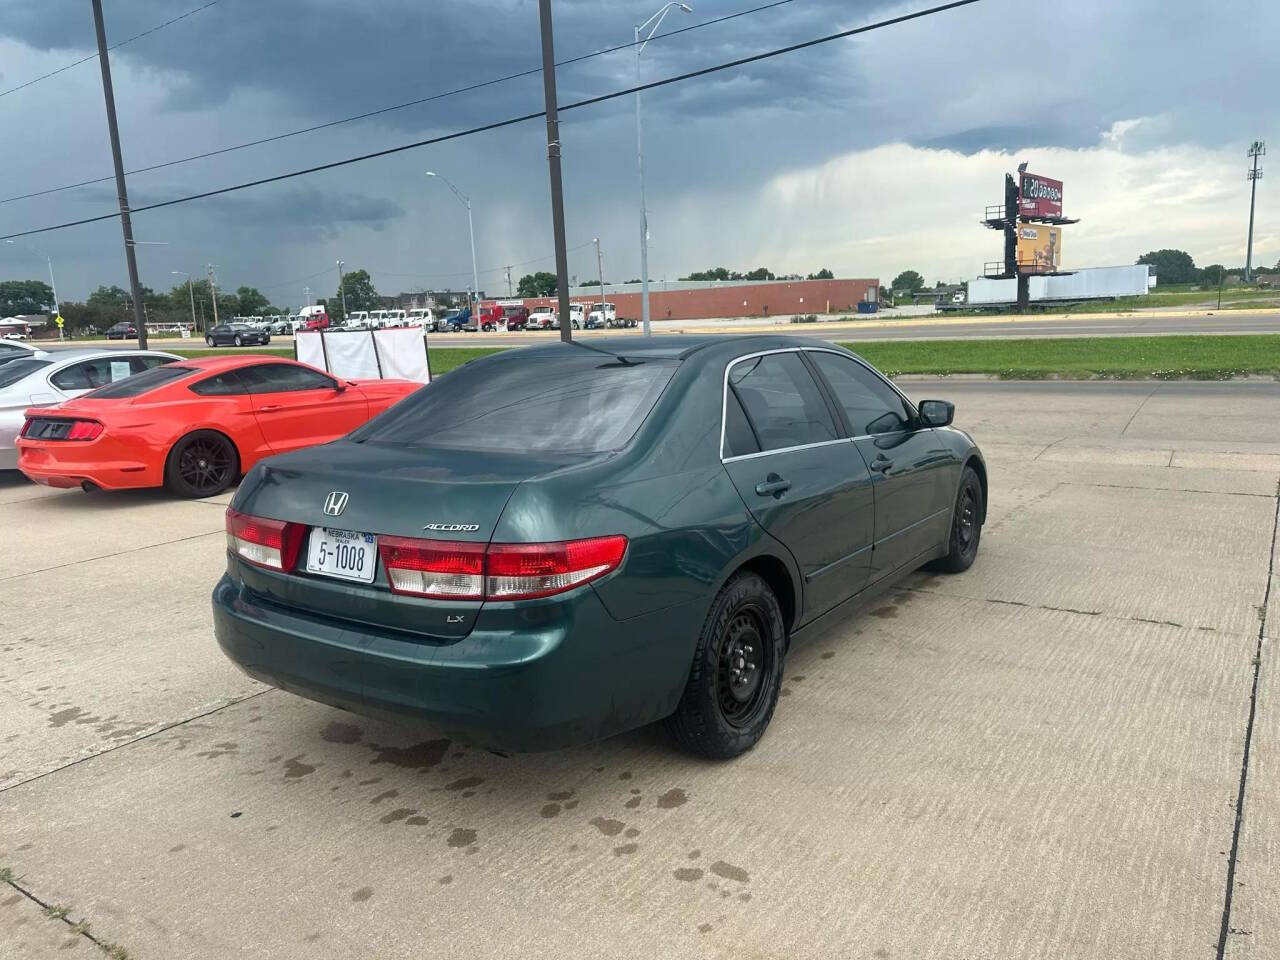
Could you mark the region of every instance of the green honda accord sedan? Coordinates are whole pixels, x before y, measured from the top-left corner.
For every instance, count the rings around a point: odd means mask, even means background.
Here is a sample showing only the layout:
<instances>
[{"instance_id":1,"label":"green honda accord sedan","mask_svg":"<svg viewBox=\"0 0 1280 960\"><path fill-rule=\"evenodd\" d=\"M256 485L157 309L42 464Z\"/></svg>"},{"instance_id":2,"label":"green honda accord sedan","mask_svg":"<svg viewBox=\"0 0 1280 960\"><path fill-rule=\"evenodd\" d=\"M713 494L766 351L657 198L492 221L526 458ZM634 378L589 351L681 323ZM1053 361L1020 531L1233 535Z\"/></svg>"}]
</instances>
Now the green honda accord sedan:
<instances>
[{"instance_id":1,"label":"green honda accord sedan","mask_svg":"<svg viewBox=\"0 0 1280 960\"><path fill-rule=\"evenodd\" d=\"M913 401L851 352L803 337L612 338L518 349L475 360L413 394L340 441L267 459L247 474L227 512L227 570L212 594L216 636L224 652L251 676L284 690L361 714L413 716L497 751L538 751L587 742L662 719L682 746L708 757L730 758L754 746L778 704L787 648L800 634L853 612L858 603L926 563L957 573L974 562L986 510L987 472L972 437L951 426L954 406L942 400Z\"/></svg>"}]
</instances>

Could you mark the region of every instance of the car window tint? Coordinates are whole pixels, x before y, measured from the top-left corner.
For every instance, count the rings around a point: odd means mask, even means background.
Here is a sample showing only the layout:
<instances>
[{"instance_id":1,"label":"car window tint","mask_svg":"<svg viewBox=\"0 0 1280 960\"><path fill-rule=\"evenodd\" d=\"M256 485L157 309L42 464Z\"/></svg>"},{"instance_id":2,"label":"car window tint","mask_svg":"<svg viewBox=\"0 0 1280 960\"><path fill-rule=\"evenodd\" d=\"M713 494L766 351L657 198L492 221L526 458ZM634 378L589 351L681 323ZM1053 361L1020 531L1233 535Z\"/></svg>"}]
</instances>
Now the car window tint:
<instances>
[{"instance_id":1,"label":"car window tint","mask_svg":"<svg viewBox=\"0 0 1280 960\"><path fill-rule=\"evenodd\" d=\"M132 356L129 358L134 374L140 373L174 362L172 358L156 356Z\"/></svg>"},{"instance_id":2,"label":"car window tint","mask_svg":"<svg viewBox=\"0 0 1280 960\"><path fill-rule=\"evenodd\" d=\"M235 371L228 371L193 383L189 389L196 394L204 396L218 396L243 395L248 392L243 382Z\"/></svg>"},{"instance_id":3,"label":"car window tint","mask_svg":"<svg viewBox=\"0 0 1280 960\"><path fill-rule=\"evenodd\" d=\"M833 440L837 437L834 423L817 385L798 353L780 353L739 361L730 369L729 381L739 397L762 448L769 450Z\"/></svg>"},{"instance_id":4,"label":"car window tint","mask_svg":"<svg viewBox=\"0 0 1280 960\"><path fill-rule=\"evenodd\" d=\"M403 446L526 453L592 453L618 449L632 439L679 365L674 361L620 361L598 351L567 347L562 354L527 357L517 350L468 363L407 398L353 434L353 440Z\"/></svg>"},{"instance_id":5,"label":"car window tint","mask_svg":"<svg viewBox=\"0 0 1280 960\"><path fill-rule=\"evenodd\" d=\"M195 373L196 369L172 364L166 364L109 384L94 391L86 396L96 399L119 399L139 396L165 384L175 381Z\"/></svg>"},{"instance_id":6,"label":"car window tint","mask_svg":"<svg viewBox=\"0 0 1280 960\"><path fill-rule=\"evenodd\" d=\"M116 358L102 357L73 364L53 374L49 381L61 390L91 390L130 377L135 372L128 355L124 355Z\"/></svg>"},{"instance_id":7,"label":"car window tint","mask_svg":"<svg viewBox=\"0 0 1280 960\"><path fill-rule=\"evenodd\" d=\"M335 383L331 378L318 372L299 365L274 363L276 364L260 364L242 368L239 373L249 393L254 394L304 391L302 390L334 389Z\"/></svg>"},{"instance_id":8,"label":"car window tint","mask_svg":"<svg viewBox=\"0 0 1280 960\"><path fill-rule=\"evenodd\" d=\"M41 368L52 364L52 360L37 358L21 358L0 366L0 387L8 387L29 376Z\"/></svg>"},{"instance_id":9,"label":"car window tint","mask_svg":"<svg viewBox=\"0 0 1280 960\"><path fill-rule=\"evenodd\" d=\"M760 445L733 388L726 390L725 402L724 441L722 453L724 458L759 452Z\"/></svg>"},{"instance_id":10,"label":"car window tint","mask_svg":"<svg viewBox=\"0 0 1280 960\"><path fill-rule=\"evenodd\" d=\"M910 415L900 395L877 375L852 359L828 352L812 351L809 355L825 378L849 421L852 433L857 436L898 431L906 428Z\"/></svg>"}]
</instances>

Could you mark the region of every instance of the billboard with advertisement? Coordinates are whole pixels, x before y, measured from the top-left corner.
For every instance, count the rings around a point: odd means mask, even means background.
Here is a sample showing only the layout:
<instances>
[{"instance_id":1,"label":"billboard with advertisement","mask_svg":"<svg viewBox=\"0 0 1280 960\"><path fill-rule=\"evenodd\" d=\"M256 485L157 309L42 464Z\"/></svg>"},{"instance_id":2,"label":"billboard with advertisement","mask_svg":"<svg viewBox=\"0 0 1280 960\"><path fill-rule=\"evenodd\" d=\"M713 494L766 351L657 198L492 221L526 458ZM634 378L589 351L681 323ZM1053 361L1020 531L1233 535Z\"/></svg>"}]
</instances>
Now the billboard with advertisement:
<instances>
[{"instance_id":1,"label":"billboard with advertisement","mask_svg":"<svg viewBox=\"0 0 1280 960\"><path fill-rule=\"evenodd\" d=\"M1062 258L1062 226L1033 223L1018 223L1017 228L1016 256L1018 271L1025 274L1058 272L1061 268Z\"/></svg>"},{"instance_id":2,"label":"billboard with advertisement","mask_svg":"<svg viewBox=\"0 0 1280 960\"><path fill-rule=\"evenodd\" d=\"M1045 218L1060 218L1063 214L1063 182L1023 171L1020 175L1020 194L1019 215L1024 217Z\"/></svg>"}]
</instances>

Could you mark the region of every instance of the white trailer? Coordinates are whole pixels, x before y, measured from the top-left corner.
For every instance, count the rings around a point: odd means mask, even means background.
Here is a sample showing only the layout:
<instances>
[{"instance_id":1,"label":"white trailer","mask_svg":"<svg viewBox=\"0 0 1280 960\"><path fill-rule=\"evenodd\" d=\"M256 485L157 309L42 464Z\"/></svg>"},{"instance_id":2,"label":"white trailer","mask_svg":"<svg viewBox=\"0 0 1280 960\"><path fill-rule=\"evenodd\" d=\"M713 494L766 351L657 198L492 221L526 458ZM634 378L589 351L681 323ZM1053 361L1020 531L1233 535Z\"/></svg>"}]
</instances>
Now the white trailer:
<instances>
[{"instance_id":1,"label":"white trailer","mask_svg":"<svg viewBox=\"0 0 1280 960\"><path fill-rule=\"evenodd\" d=\"M1031 303L1073 302L1092 299L1108 299L1146 295L1155 284L1155 277L1147 264L1112 267L1086 268L1062 276L1032 276L1029 281L1029 297ZM966 306L975 307L1009 305L1017 301L1017 279L994 279L978 278L969 282Z\"/></svg>"}]
</instances>

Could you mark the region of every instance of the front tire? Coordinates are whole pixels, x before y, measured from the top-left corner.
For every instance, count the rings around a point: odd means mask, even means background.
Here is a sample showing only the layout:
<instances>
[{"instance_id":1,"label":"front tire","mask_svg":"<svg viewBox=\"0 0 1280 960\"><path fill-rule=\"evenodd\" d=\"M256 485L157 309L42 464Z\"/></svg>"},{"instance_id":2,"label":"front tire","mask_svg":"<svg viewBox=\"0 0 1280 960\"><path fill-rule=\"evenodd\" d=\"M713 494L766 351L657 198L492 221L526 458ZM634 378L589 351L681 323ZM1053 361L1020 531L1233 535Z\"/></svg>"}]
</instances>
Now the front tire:
<instances>
[{"instance_id":1,"label":"front tire","mask_svg":"<svg viewBox=\"0 0 1280 960\"><path fill-rule=\"evenodd\" d=\"M687 684L676 711L666 721L667 728L678 744L688 751L712 759L730 759L750 749L761 738L772 717L781 690L786 642L786 629L776 597L764 580L754 573L742 572L730 579L713 601L698 640Z\"/></svg>"},{"instance_id":2,"label":"front tire","mask_svg":"<svg viewBox=\"0 0 1280 960\"><path fill-rule=\"evenodd\" d=\"M197 430L183 437L174 445L167 459L165 469L165 486L174 495L186 498L199 498L213 496L226 490L239 476L239 459L234 444L223 434L210 430Z\"/></svg>"},{"instance_id":3,"label":"front tire","mask_svg":"<svg viewBox=\"0 0 1280 960\"><path fill-rule=\"evenodd\" d=\"M205 339L206 344L211 348L215 346L214 339L210 336L206 336Z\"/></svg>"},{"instance_id":4,"label":"front tire","mask_svg":"<svg viewBox=\"0 0 1280 960\"><path fill-rule=\"evenodd\" d=\"M934 568L943 572L958 573L965 571L974 563L979 547L983 519L985 515L982 485L976 471L971 467L966 466L961 476L948 543L948 553L933 563Z\"/></svg>"},{"instance_id":5,"label":"front tire","mask_svg":"<svg viewBox=\"0 0 1280 960\"><path fill-rule=\"evenodd\" d=\"M233 342L236 347L240 347L243 346L243 339L240 335L236 335Z\"/></svg>"}]
</instances>

